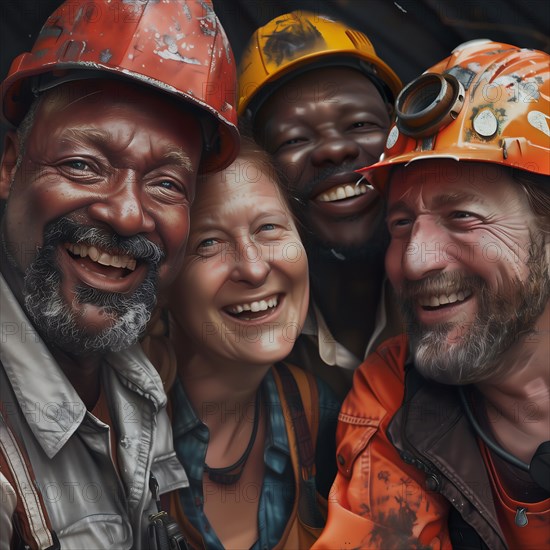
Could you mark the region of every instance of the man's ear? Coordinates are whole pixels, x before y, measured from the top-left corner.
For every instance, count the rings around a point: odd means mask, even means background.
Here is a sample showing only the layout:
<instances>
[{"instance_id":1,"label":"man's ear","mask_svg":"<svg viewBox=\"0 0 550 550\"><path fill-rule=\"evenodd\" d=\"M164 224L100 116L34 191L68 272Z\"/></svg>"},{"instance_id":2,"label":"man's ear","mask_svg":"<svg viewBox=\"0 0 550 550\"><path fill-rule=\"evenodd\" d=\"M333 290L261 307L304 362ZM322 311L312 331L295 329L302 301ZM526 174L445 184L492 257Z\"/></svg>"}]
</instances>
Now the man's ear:
<instances>
[{"instance_id":1,"label":"man's ear","mask_svg":"<svg viewBox=\"0 0 550 550\"><path fill-rule=\"evenodd\" d=\"M7 200L9 195L12 182L15 175L17 165L17 161L19 153L19 139L14 131L10 131L5 135L4 146L0 167L0 200Z\"/></svg>"}]
</instances>

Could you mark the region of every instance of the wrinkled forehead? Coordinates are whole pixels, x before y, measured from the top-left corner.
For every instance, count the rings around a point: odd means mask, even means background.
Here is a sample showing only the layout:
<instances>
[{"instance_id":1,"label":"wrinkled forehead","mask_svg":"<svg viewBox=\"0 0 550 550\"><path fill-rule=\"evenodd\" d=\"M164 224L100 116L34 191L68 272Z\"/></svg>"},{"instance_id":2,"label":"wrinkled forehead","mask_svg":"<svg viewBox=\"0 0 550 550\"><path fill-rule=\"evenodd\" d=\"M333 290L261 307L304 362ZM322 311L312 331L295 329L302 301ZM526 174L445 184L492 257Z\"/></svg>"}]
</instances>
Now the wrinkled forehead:
<instances>
[{"instance_id":1,"label":"wrinkled forehead","mask_svg":"<svg viewBox=\"0 0 550 550\"><path fill-rule=\"evenodd\" d=\"M525 216L530 218L533 214L526 194L521 186L515 180L510 170L491 163L454 161L449 159L420 161L395 167L390 175L387 191L387 203L388 213L401 208L418 208L433 211L453 206L459 208L473 204L484 205L495 214L499 213L503 214L512 207L524 210Z\"/></svg>"}]
</instances>

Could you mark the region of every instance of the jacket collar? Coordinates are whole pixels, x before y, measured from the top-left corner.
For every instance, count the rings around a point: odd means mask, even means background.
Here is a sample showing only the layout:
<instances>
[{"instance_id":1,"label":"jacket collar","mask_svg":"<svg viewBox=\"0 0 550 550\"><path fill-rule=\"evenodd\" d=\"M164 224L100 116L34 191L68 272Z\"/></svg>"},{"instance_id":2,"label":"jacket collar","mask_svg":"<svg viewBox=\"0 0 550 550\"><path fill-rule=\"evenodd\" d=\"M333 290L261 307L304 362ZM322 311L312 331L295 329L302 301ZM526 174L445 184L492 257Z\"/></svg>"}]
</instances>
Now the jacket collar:
<instances>
[{"instance_id":1,"label":"jacket collar","mask_svg":"<svg viewBox=\"0 0 550 550\"><path fill-rule=\"evenodd\" d=\"M388 428L388 436L406 461L402 451L413 453L406 458L427 473L442 473L445 479L441 481L441 493L455 504L468 520L474 523L488 522L491 526L494 535L504 540L498 521L491 491L486 489L491 485L485 464L476 439L467 419L463 413L456 388L429 381L424 378L409 364L406 370L406 387L404 404L394 416ZM470 505L460 504L463 496L470 502Z\"/></svg>"},{"instance_id":2,"label":"jacket collar","mask_svg":"<svg viewBox=\"0 0 550 550\"><path fill-rule=\"evenodd\" d=\"M47 347L24 312L2 276L0 274L0 316L2 345L0 352L0 359L22 412L35 437L48 457L52 458L65 444L79 427L87 413L86 408L76 391L60 368ZM135 392L150 400L157 409L167 403L160 378L138 345L119 353L106 354L105 361L111 369L117 373L120 382Z\"/></svg>"}]
</instances>

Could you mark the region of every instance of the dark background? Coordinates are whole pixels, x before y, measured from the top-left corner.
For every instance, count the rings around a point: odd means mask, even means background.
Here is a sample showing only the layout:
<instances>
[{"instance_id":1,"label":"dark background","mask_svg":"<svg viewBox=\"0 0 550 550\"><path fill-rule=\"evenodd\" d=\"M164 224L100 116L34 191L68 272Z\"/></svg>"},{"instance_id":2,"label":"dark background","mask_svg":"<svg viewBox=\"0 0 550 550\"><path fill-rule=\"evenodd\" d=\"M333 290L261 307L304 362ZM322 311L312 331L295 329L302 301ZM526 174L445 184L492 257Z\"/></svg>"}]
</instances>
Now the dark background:
<instances>
[{"instance_id":1,"label":"dark background","mask_svg":"<svg viewBox=\"0 0 550 550\"><path fill-rule=\"evenodd\" d=\"M550 53L550 2L543 0L399 0L260 0L213 0L214 7L231 41L237 61L254 29L278 15L297 9L305 9L334 16L367 34L381 57L393 68L406 84L423 71L448 55L455 46L467 40L484 37L524 47L540 49ZM19 53L30 49L44 21L62 0L0 0L0 78L5 77L12 59Z\"/></svg>"}]
</instances>

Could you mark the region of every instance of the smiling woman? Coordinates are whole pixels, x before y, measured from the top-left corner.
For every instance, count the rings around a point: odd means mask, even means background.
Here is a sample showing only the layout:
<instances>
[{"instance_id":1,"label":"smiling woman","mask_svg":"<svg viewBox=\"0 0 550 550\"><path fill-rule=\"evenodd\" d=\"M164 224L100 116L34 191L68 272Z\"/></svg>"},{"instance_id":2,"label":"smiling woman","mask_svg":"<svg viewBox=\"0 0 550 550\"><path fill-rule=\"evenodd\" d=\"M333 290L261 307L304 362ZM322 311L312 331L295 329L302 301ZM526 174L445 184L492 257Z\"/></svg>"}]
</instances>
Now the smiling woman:
<instances>
[{"instance_id":1,"label":"smiling woman","mask_svg":"<svg viewBox=\"0 0 550 550\"><path fill-rule=\"evenodd\" d=\"M176 452L189 477L190 487L172 499L172 512L186 527L187 536L202 548L308 548L325 522L315 485L326 495L334 471L334 429L339 405L326 386L295 367L280 363L290 352L306 317L309 290L307 258L283 189L279 185L268 155L246 139L239 157L227 170L200 180L191 213L190 235L182 270L166 296L171 317L170 337L176 353L178 373L171 395ZM297 507L302 498L311 515L299 519L310 527L298 529ZM296 441L294 433L305 429L306 441ZM316 481L312 468L315 461L320 475Z\"/></svg>"}]
</instances>

